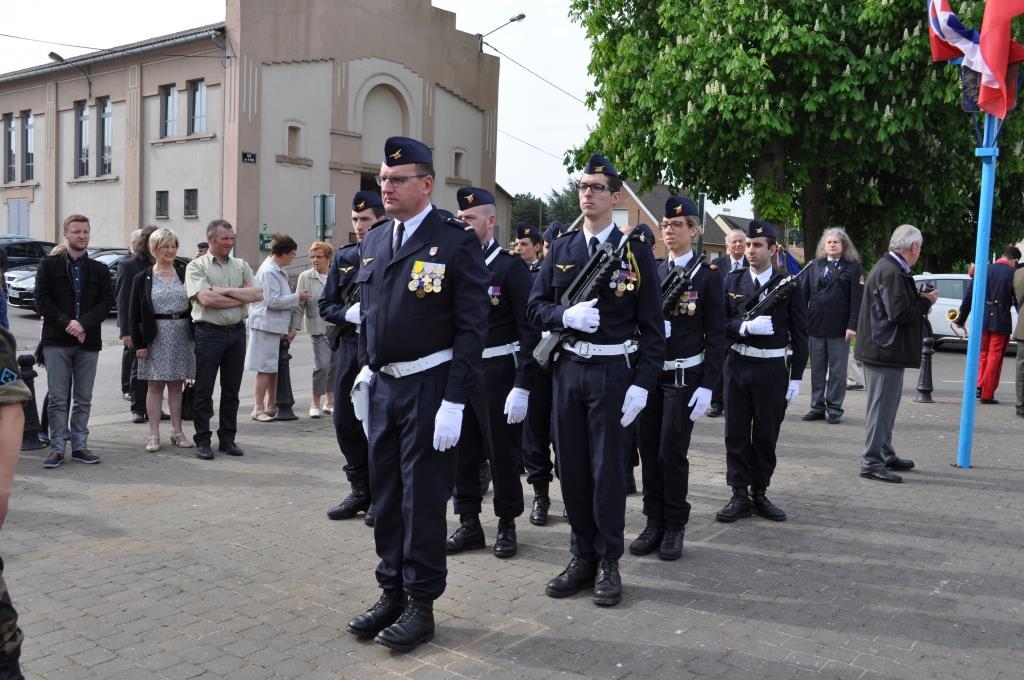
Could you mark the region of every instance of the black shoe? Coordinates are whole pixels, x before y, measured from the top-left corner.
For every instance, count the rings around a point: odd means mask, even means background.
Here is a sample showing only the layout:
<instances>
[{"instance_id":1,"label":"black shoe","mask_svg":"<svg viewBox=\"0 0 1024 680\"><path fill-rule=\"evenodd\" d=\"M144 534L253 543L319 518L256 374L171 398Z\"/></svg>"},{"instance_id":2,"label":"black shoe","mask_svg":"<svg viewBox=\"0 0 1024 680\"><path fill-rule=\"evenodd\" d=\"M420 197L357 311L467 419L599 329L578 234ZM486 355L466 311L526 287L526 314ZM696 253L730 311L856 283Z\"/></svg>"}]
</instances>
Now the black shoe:
<instances>
[{"instance_id":1,"label":"black shoe","mask_svg":"<svg viewBox=\"0 0 1024 680\"><path fill-rule=\"evenodd\" d=\"M546 495L536 495L533 500L533 504L531 513L529 517L531 524L538 526L543 526L547 524L550 505L550 498Z\"/></svg>"},{"instance_id":2,"label":"black shoe","mask_svg":"<svg viewBox=\"0 0 1024 680\"><path fill-rule=\"evenodd\" d=\"M485 460L481 462L478 470L480 489L480 495L483 496L487 494L492 478L490 466L488 461Z\"/></svg>"},{"instance_id":3,"label":"black shoe","mask_svg":"<svg viewBox=\"0 0 1024 680\"><path fill-rule=\"evenodd\" d=\"M865 385L858 383L847 386L847 391L861 391L865 389Z\"/></svg>"},{"instance_id":4,"label":"black shoe","mask_svg":"<svg viewBox=\"0 0 1024 680\"><path fill-rule=\"evenodd\" d=\"M1024 418L1024 409L1018 409L1020 408L1016 409L1016 414L1019 418L1020 417Z\"/></svg>"},{"instance_id":5,"label":"black shoe","mask_svg":"<svg viewBox=\"0 0 1024 680\"><path fill-rule=\"evenodd\" d=\"M913 469L915 467L915 463L909 459L904 459L895 456L885 464L885 467L890 470L896 470L905 471Z\"/></svg>"},{"instance_id":6,"label":"black shoe","mask_svg":"<svg viewBox=\"0 0 1024 680\"><path fill-rule=\"evenodd\" d=\"M757 515L770 520L779 522L787 520L785 512L773 504L766 497L764 489L752 489L751 496L751 503L753 511Z\"/></svg>"},{"instance_id":7,"label":"black shoe","mask_svg":"<svg viewBox=\"0 0 1024 680\"><path fill-rule=\"evenodd\" d=\"M615 606L621 601L622 591L621 578L619 572L617 560L601 559L598 568L595 579L593 601L598 606Z\"/></svg>"},{"instance_id":8,"label":"black shoe","mask_svg":"<svg viewBox=\"0 0 1024 680\"><path fill-rule=\"evenodd\" d=\"M660 520L648 518L646 525L637 538L630 543L629 550L631 554L639 556L647 555L655 551L662 541L663 531L663 527Z\"/></svg>"},{"instance_id":9,"label":"black shoe","mask_svg":"<svg viewBox=\"0 0 1024 680\"><path fill-rule=\"evenodd\" d=\"M681 526L670 526L665 527L664 532L658 552L659 559L670 561L679 559L682 555L684 534L684 528Z\"/></svg>"},{"instance_id":10,"label":"black shoe","mask_svg":"<svg viewBox=\"0 0 1024 680\"><path fill-rule=\"evenodd\" d=\"M337 505L331 508L327 512L328 518L332 520L342 520L354 518L361 511L365 512L369 509L371 502L368 489L368 483L365 481L353 481L351 484L351 493Z\"/></svg>"},{"instance_id":11,"label":"black shoe","mask_svg":"<svg viewBox=\"0 0 1024 680\"><path fill-rule=\"evenodd\" d=\"M813 421L822 420L826 417L824 413L811 410L802 417L802 421Z\"/></svg>"},{"instance_id":12,"label":"black shoe","mask_svg":"<svg viewBox=\"0 0 1024 680\"><path fill-rule=\"evenodd\" d=\"M477 514L463 513L460 517L460 525L446 541L446 553L453 554L468 550L481 549L486 547L484 534Z\"/></svg>"},{"instance_id":13,"label":"black shoe","mask_svg":"<svg viewBox=\"0 0 1024 680\"><path fill-rule=\"evenodd\" d=\"M375 636L381 631L396 622L405 609L408 601L406 594L401 591L383 591L376 603L368 610L352 619L346 627L347 631L361 639L367 639Z\"/></svg>"},{"instance_id":14,"label":"black shoe","mask_svg":"<svg viewBox=\"0 0 1024 680\"><path fill-rule=\"evenodd\" d=\"M205 460L211 460L215 457L213 452L209 444L197 444L195 451L195 454L197 458Z\"/></svg>"},{"instance_id":15,"label":"black shoe","mask_svg":"<svg viewBox=\"0 0 1024 680\"><path fill-rule=\"evenodd\" d=\"M219 443L218 450L232 456L243 456L245 452L232 441L224 442L223 441Z\"/></svg>"},{"instance_id":16,"label":"black shoe","mask_svg":"<svg viewBox=\"0 0 1024 680\"><path fill-rule=\"evenodd\" d=\"M364 524L369 527L373 527L375 523L375 516L374 509L372 503L371 503L366 510L364 517Z\"/></svg>"},{"instance_id":17,"label":"black shoe","mask_svg":"<svg viewBox=\"0 0 1024 680\"><path fill-rule=\"evenodd\" d=\"M901 483L903 478L899 475L884 469L872 470L865 470L860 472L860 476L867 479L871 479L884 482L895 483Z\"/></svg>"},{"instance_id":18,"label":"black shoe","mask_svg":"<svg viewBox=\"0 0 1024 680\"><path fill-rule=\"evenodd\" d=\"M394 623L380 631L374 639L377 643L399 652L406 652L410 651L419 644L430 640L434 637L435 626L432 608L432 601L424 600L410 599L405 609Z\"/></svg>"},{"instance_id":19,"label":"black shoe","mask_svg":"<svg viewBox=\"0 0 1024 680\"><path fill-rule=\"evenodd\" d=\"M562 573L547 584L545 592L551 598L564 598L575 594L584 589L590 588L594 586L597 569L597 561L592 557L578 557L574 556L567 567Z\"/></svg>"},{"instance_id":20,"label":"black shoe","mask_svg":"<svg viewBox=\"0 0 1024 680\"><path fill-rule=\"evenodd\" d=\"M828 415L826 418L828 424L839 424L841 421L841 416L833 415Z\"/></svg>"},{"instance_id":21,"label":"black shoe","mask_svg":"<svg viewBox=\"0 0 1024 680\"><path fill-rule=\"evenodd\" d=\"M1000 403L997 399L993 398L989 399L981 398L980 401L981 404L992 405L998 404Z\"/></svg>"},{"instance_id":22,"label":"black shoe","mask_svg":"<svg viewBox=\"0 0 1024 680\"><path fill-rule=\"evenodd\" d=\"M712 404L708 411L705 413L706 417L715 418L722 416L724 411L721 405Z\"/></svg>"},{"instance_id":23,"label":"black shoe","mask_svg":"<svg viewBox=\"0 0 1024 680\"><path fill-rule=\"evenodd\" d=\"M981 398L981 389L982 388L978 387L976 389L976 398Z\"/></svg>"},{"instance_id":24,"label":"black shoe","mask_svg":"<svg viewBox=\"0 0 1024 680\"><path fill-rule=\"evenodd\" d=\"M630 467L627 472L626 479L626 494L631 496L638 493L634 469L635 468Z\"/></svg>"},{"instance_id":25,"label":"black shoe","mask_svg":"<svg viewBox=\"0 0 1024 680\"><path fill-rule=\"evenodd\" d=\"M160 420L163 421L169 421L170 419L170 414L165 412L161 412Z\"/></svg>"},{"instance_id":26,"label":"black shoe","mask_svg":"<svg viewBox=\"0 0 1024 680\"><path fill-rule=\"evenodd\" d=\"M517 541L514 518L499 518L498 530L493 550L496 557L503 558L509 558L517 555Z\"/></svg>"},{"instance_id":27,"label":"black shoe","mask_svg":"<svg viewBox=\"0 0 1024 680\"><path fill-rule=\"evenodd\" d=\"M141 424L147 422L147 416L143 413L133 412L131 415L131 422L134 424Z\"/></svg>"},{"instance_id":28,"label":"black shoe","mask_svg":"<svg viewBox=\"0 0 1024 680\"><path fill-rule=\"evenodd\" d=\"M716 520L723 522L733 522L740 518L751 517L751 503L746 487L736 487L732 497L728 503L716 515Z\"/></svg>"},{"instance_id":29,"label":"black shoe","mask_svg":"<svg viewBox=\"0 0 1024 680\"><path fill-rule=\"evenodd\" d=\"M81 450L72 451L71 458L74 461L86 464L96 464L100 463L100 459L94 455L87 449Z\"/></svg>"}]
</instances>

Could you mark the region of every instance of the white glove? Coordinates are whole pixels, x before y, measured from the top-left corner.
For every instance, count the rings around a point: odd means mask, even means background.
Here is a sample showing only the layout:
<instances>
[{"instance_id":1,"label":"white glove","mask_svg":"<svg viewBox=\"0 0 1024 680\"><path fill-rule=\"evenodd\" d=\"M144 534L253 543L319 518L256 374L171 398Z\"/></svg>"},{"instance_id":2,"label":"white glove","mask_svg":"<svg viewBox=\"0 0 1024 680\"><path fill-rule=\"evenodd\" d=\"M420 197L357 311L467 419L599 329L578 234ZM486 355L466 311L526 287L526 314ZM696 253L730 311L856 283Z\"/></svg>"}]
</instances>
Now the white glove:
<instances>
[{"instance_id":1,"label":"white glove","mask_svg":"<svg viewBox=\"0 0 1024 680\"><path fill-rule=\"evenodd\" d=\"M646 406L648 395L648 390L635 385L631 385L628 389L625 396L623 405L621 410L623 414L619 424L623 427L628 427L635 419L642 409Z\"/></svg>"},{"instance_id":2,"label":"white glove","mask_svg":"<svg viewBox=\"0 0 1024 680\"><path fill-rule=\"evenodd\" d=\"M507 416L507 424L514 424L522 422L526 417L528 405L529 391L523 388L513 387L507 396L504 407L503 413Z\"/></svg>"},{"instance_id":3,"label":"white glove","mask_svg":"<svg viewBox=\"0 0 1024 680\"><path fill-rule=\"evenodd\" d=\"M369 397L370 383L374 374L368 366L363 366L357 375L350 393L350 397L352 401L355 416L361 423L365 434L368 436L369 430Z\"/></svg>"},{"instance_id":4,"label":"white glove","mask_svg":"<svg viewBox=\"0 0 1024 680\"><path fill-rule=\"evenodd\" d=\"M710 406L712 395L711 390L699 386L695 391L687 405L694 407L690 415L691 421L696 422L700 417L704 415Z\"/></svg>"},{"instance_id":5,"label":"white glove","mask_svg":"<svg viewBox=\"0 0 1024 680\"><path fill-rule=\"evenodd\" d=\"M671 337L671 322L665 319L664 324L665 334L665 338L667 339Z\"/></svg>"},{"instance_id":6,"label":"white glove","mask_svg":"<svg viewBox=\"0 0 1024 680\"><path fill-rule=\"evenodd\" d=\"M787 405L792 404L799 395L800 385L801 380L790 380L786 394Z\"/></svg>"},{"instance_id":7,"label":"white glove","mask_svg":"<svg viewBox=\"0 0 1024 680\"><path fill-rule=\"evenodd\" d=\"M433 438L433 445L435 449L442 452L455 446L458 442L460 437L462 424L464 404L457 404L449 402L443 400L435 417L435 428Z\"/></svg>"},{"instance_id":8,"label":"white glove","mask_svg":"<svg viewBox=\"0 0 1024 680\"><path fill-rule=\"evenodd\" d=\"M600 321L600 313L595 307L598 299L594 299L579 303L565 310L563 314L563 326L587 333L593 333L598 329Z\"/></svg>"},{"instance_id":9,"label":"white glove","mask_svg":"<svg viewBox=\"0 0 1024 680\"><path fill-rule=\"evenodd\" d=\"M356 302L345 311L344 318L347 322L358 325L360 322L360 303Z\"/></svg>"},{"instance_id":10,"label":"white glove","mask_svg":"<svg viewBox=\"0 0 1024 680\"><path fill-rule=\"evenodd\" d=\"M759 316L752 320L741 323L740 330L740 335L772 335L774 332L771 316Z\"/></svg>"}]
</instances>

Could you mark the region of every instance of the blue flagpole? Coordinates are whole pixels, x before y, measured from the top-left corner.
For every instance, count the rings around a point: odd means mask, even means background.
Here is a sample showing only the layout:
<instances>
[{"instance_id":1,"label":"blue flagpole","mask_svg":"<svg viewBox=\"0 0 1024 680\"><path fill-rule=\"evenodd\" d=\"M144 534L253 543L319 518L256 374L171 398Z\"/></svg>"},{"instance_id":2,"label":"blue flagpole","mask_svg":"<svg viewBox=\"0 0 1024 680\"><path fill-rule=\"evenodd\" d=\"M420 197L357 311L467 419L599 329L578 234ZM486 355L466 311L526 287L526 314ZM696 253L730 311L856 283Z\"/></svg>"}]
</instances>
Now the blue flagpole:
<instances>
[{"instance_id":1,"label":"blue flagpole","mask_svg":"<svg viewBox=\"0 0 1024 680\"><path fill-rule=\"evenodd\" d=\"M976 408L975 395L984 319L991 224L998 150L997 141L1000 120L990 114L985 114L983 140L975 152L982 162L980 198L971 309L967 354L965 360L963 395L957 459L956 466L970 469Z\"/></svg>"}]
</instances>

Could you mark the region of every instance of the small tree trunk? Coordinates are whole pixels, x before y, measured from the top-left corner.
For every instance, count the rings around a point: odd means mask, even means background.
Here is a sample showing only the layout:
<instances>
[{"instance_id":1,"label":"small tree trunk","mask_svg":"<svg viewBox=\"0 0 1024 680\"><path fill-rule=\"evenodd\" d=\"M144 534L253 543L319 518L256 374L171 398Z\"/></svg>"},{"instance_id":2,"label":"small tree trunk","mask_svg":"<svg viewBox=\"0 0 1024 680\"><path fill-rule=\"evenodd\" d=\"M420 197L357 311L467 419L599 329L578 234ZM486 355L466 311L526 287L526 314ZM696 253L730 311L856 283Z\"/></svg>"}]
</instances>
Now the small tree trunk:
<instances>
[{"instance_id":1,"label":"small tree trunk","mask_svg":"<svg viewBox=\"0 0 1024 680\"><path fill-rule=\"evenodd\" d=\"M808 184L802 189L801 204L801 221L805 261L810 261L813 257L822 233L827 226L828 215L828 169L822 166L812 166L810 170L810 176Z\"/></svg>"}]
</instances>

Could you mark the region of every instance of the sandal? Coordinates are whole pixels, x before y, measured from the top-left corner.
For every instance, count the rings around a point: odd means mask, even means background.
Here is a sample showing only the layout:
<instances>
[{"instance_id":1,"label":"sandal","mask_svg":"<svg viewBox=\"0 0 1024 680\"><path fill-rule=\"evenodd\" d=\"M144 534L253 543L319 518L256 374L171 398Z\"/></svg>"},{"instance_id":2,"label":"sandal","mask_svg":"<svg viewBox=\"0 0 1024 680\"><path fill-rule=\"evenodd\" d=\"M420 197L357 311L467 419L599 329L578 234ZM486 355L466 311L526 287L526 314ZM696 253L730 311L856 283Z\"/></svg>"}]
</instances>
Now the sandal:
<instances>
[{"instance_id":1,"label":"sandal","mask_svg":"<svg viewBox=\"0 0 1024 680\"><path fill-rule=\"evenodd\" d=\"M270 414L263 412L253 415L253 419L259 422L271 422L275 419Z\"/></svg>"},{"instance_id":2,"label":"sandal","mask_svg":"<svg viewBox=\"0 0 1024 680\"><path fill-rule=\"evenodd\" d=\"M172 433L170 439L173 446L180 448L192 448L195 446L194 442L186 437L182 431L177 433Z\"/></svg>"},{"instance_id":3,"label":"sandal","mask_svg":"<svg viewBox=\"0 0 1024 680\"><path fill-rule=\"evenodd\" d=\"M160 450L159 436L149 436L145 448L146 452L155 452Z\"/></svg>"}]
</instances>

